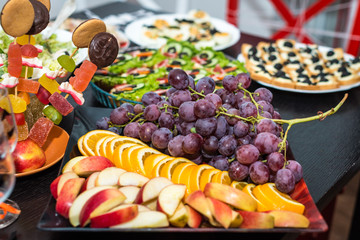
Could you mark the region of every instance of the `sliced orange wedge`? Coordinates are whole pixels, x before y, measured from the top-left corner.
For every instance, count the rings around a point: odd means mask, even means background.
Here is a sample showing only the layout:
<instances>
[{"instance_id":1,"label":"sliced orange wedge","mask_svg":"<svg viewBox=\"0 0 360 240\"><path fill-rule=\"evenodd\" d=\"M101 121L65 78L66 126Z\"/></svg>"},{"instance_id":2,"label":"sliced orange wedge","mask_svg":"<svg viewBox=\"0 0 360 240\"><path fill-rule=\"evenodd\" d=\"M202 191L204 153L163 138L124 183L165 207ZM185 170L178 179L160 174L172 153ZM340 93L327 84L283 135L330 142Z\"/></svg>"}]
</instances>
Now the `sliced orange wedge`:
<instances>
[{"instance_id":1,"label":"sliced orange wedge","mask_svg":"<svg viewBox=\"0 0 360 240\"><path fill-rule=\"evenodd\" d=\"M258 204L258 206L257 210L260 211L266 211L273 210L277 209L277 205L276 202L264 193L261 188L261 185L258 185L252 189L252 192L255 197L261 204Z\"/></svg>"},{"instance_id":2,"label":"sliced orange wedge","mask_svg":"<svg viewBox=\"0 0 360 240\"><path fill-rule=\"evenodd\" d=\"M121 136L120 138L116 138L112 140L106 144L106 154L107 158L111 159L113 157L114 151L118 146L124 143L135 143L139 145L147 146L146 144L139 140L138 139L129 137Z\"/></svg>"},{"instance_id":3,"label":"sliced orange wedge","mask_svg":"<svg viewBox=\"0 0 360 240\"><path fill-rule=\"evenodd\" d=\"M129 156L130 164L130 171L138 173L144 176L147 174L145 174L144 161L148 156L156 154L160 154L162 153L153 148L147 147L143 147L145 148L140 148L136 149L130 153L130 158Z\"/></svg>"},{"instance_id":4,"label":"sliced orange wedge","mask_svg":"<svg viewBox=\"0 0 360 240\"><path fill-rule=\"evenodd\" d=\"M254 184L248 184L241 190L246 193L254 199L257 203L257 211L261 212L262 211L266 211L271 210L271 209L265 206L262 202L257 199L253 193L253 189L257 186Z\"/></svg>"},{"instance_id":5,"label":"sliced orange wedge","mask_svg":"<svg viewBox=\"0 0 360 240\"><path fill-rule=\"evenodd\" d=\"M234 188L236 188L240 190L244 190L242 189L249 183L242 181L232 181L231 185L230 186Z\"/></svg>"},{"instance_id":6,"label":"sliced orange wedge","mask_svg":"<svg viewBox=\"0 0 360 240\"><path fill-rule=\"evenodd\" d=\"M130 147L135 146L142 146L135 143L124 143L122 144L117 146L114 151L113 154L112 161L115 166L119 168L122 168L123 164L122 163L122 159L123 161L122 155L123 151Z\"/></svg>"},{"instance_id":7,"label":"sliced orange wedge","mask_svg":"<svg viewBox=\"0 0 360 240\"><path fill-rule=\"evenodd\" d=\"M114 136L107 136L109 137L105 137L105 139L100 143L99 150L100 156L103 156L109 158L111 161L112 156L107 156L106 147L109 142L118 137ZM98 141L97 145L99 143Z\"/></svg>"},{"instance_id":8,"label":"sliced orange wedge","mask_svg":"<svg viewBox=\"0 0 360 240\"><path fill-rule=\"evenodd\" d=\"M305 206L297 201L291 198L288 194L280 192L276 187L274 183L267 183L260 186L260 187L263 193L270 199L274 202L276 203L277 209L278 210L285 210L295 212L300 214L304 214L303 213L305 209Z\"/></svg>"},{"instance_id":9,"label":"sliced orange wedge","mask_svg":"<svg viewBox=\"0 0 360 240\"><path fill-rule=\"evenodd\" d=\"M173 160L175 158L173 157L169 156L159 161L153 168L151 172L151 178L159 177L160 176L160 172L162 168L165 164L166 163L169 161Z\"/></svg>"},{"instance_id":10,"label":"sliced orange wedge","mask_svg":"<svg viewBox=\"0 0 360 240\"><path fill-rule=\"evenodd\" d=\"M174 159L167 162L163 165L160 171L160 176L163 177L168 178L170 181L172 178L172 174L175 168L182 163L190 163L191 161L187 159L178 157L176 158L174 158Z\"/></svg>"},{"instance_id":11,"label":"sliced orange wedge","mask_svg":"<svg viewBox=\"0 0 360 240\"><path fill-rule=\"evenodd\" d=\"M185 162L181 163L175 167L171 176L171 181L176 184L179 184L181 181L182 175L187 173L184 173L190 171L191 168L189 167L196 166L196 164L190 161L191 162Z\"/></svg>"},{"instance_id":12,"label":"sliced orange wedge","mask_svg":"<svg viewBox=\"0 0 360 240\"><path fill-rule=\"evenodd\" d=\"M144 160L144 164L145 176L149 178L151 178L151 174L152 170L158 162L162 160L163 159L168 157L168 155L162 154L155 154L147 156Z\"/></svg>"},{"instance_id":13,"label":"sliced orange wedge","mask_svg":"<svg viewBox=\"0 0 360 240\"><path fill-rule=\"evenodd\" d=\"M131 159L131 154L134 150L144 148L144 146L142 145L135 145L125 149L122 153L121 155L122 161L121 159L122 164L122 168L127 171L131 171L131 161L136 160L138 159Z\"/></svg>"},{"instance_id":14,"label":"sliced orange wedge","mask_svg":"<svg viewBox=\"0 0 360 240\"><path fill-rule=\"evenodd\" d=\"M77 144L78 148L80 152L83 156L88 156L83 147L83 142L84 136L82 136L78 139Z\"/></svg>"},{"instance_id":15,"label":"sliced orange wedge","mask_svg":"<svg viewBox=\"0 0 360 240\"><path fill-rule=\"evenodd\" d=\"M207 169L202 172L200 178L200 190L204 191L205 187L206 184L212 182L212 177L216 174L220 172L222 172L218 169L212 168L214 169Z\"/></svg>"},{"instance_id":16,"label":"sliced orange wedge","mask_svg":"<svg viewBox=\"0 0 360 240\"><path fill-rule=\"evenodd\" d=\"M217 173L212 177L212 181L211 182L215 183L219 183L229 185L231 184L231 178L229 176L228 171L222 171Z\"/></svg>"},{"instance_id":17,"label":"sliced orange wedge","mask_svg":"<svg viewBox=\"0 0 360 240\"><path fill-rule=\"evenodd\" d=\"M200 164L202 165L197 165L196 168L192 168L192 170L190 174L189 181L188 190L189 188L191 193L192 192L202 189L200 187L200 180L202 173L206 170L208 170L215 169L215 168L207 164Z\"/></svg>"},{"instance_id":18,"label":"sliced orange wedge","mask_svg":"<svg viewBox=\"0 0 360 240\"><path fill-rule=\"evenodd\" d=\"M101 145L107 138L111 137L112 138L116 136L106 136L101 138L96 142L94 150L95 156L101 156L100 153L100 149Z\"/></svg>"}]
</instances>

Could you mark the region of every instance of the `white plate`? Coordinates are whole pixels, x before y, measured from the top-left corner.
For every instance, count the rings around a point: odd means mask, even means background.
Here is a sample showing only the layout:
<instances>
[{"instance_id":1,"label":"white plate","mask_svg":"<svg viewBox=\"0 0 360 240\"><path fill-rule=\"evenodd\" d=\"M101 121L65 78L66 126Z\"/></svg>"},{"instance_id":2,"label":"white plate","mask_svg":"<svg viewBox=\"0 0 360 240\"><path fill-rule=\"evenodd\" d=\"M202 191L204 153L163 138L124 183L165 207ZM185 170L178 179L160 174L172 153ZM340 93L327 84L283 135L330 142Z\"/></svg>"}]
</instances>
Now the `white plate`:
<instances>
[{"instance_id":1,"label":"white plate","mask_svg":"<svg viewBox=\"0 0 360 240\"><path fill-rule=\"evenodd\" d=\"M348 85L342 85L338 88L333 89L317 90L306 90L290 88L287 88L274 85L260 81L255 81L258 83L264 86L269 87L280 90L292 92L303 93L317 94L326 93L330 93L344 91L360 86L360 82ZM331 49L333 49L332 48L324 46L318 46L319 51L321 52L325 52ZM344 58L346 61L350 60L354 58L354 56L350 54L344 52ZM237 60L241 62L245 62L245 59L241 53L237 56ZM305 45L307 44L300 43L296 43L295 47L298 48L307 46Z\"/></svg>"},{"instance_id":2,"label":"white plate","mask_svg":"<svg viewBox=\"0 0 360 240\"><path fill-rule=\"evenodd\" d=\"M170 24L175 22L175 19L180 18L178 19L190 18L186 15L180 14L163 14L161 15L155 15L148 17L142 18L133 22L128 25L125 30L125 34L130 40L138 45L145 47L154 48L160 48L163 44L162 40L155 44L150 44L143 41L141 36L142 32L142 26L151 24L157 19L163 19L169 22ZM220 19L214 18L210 18L210 22L214 25L216 29L222 32L226 32L230 34L231 38L230 42L222 45L218 45L213 48L216 50L222 50L227 48L235 44L240 38L240 33L239 29L225 21Z\"/></svg>"}]
</instances>

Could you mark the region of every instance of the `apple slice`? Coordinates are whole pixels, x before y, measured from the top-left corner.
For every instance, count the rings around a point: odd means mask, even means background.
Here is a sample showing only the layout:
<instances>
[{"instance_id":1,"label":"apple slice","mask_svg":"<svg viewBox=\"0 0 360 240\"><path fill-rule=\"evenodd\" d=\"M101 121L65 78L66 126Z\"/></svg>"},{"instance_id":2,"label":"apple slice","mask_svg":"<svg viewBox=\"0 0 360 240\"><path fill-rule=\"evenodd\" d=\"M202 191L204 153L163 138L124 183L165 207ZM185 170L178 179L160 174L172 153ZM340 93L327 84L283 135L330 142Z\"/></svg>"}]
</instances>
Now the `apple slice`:
<instances>
[{"instance_id":1,"label":"apple slice","mask_svg":"<svg viewBox=\"0 0 360 240\"><path fill-rule=\"evenodd\" d=\"M60 193L63 186L67 180L74 178L79 178L79 177L76 173L72 172L69 172L62 174L59 180L57 190L57 195L59 196Z\"/></svg>"},{"instance_id":2,"label":"apple slice","mask_svg":"<svg viewBox=\"0 0 360 240\"><path fill-rule=\"evenodd\" d=\"M187 209L186 209L185 205L181 202L180 203L175 211L175 212L170 218L169 216L169 221L171 225L177 227L181 227L181 228L185 227L187 223L189 218Z\"/></svg>"},{"instance_id":3,"label":"apple slice","mask_svg":"<svg viewBox=\"0 0 360 240\"><path fill-rule=\"evenodd\" d=\"M118 225L112 226L109 228L151 228L168 227L169 223L166 215L163 213L156 211L146 211L144 212L139 212L137 216L133 219L125 223L120 224Z\"/></svg>"},{"instance_id":4,"label":"apple slice","mask_svg":"<svg viewBox=\"0 0 360 240\"><path fill-rule=\"evenodd\" d=\"M172 216L182 200L184 198L186 190L186 185L180 184L172 184L165 187L160 191L157 202L157 210L163 212L169 216Z\"/></svg>"},{"instance_id":5,"label":"apple slice","mask_svg":"<svg viewBox=\"0 0 360 240\"><path fill-rule=\"evenodd\" d=\"M274 217L274 226L277 227L282 227L301 228L308 228L310 223L309 219L308 218L301 214L294 212L282 210L271 210L273 211L269 211L269 214Z\"/></svg>"},{"instance_id":6,"label":"apple slice","mask_svg":"<svg viewBox=\"0 0 360 240\"><path fill-rule=\"evenodd\" d=\"M188 196L185 200L185 203L189 205L194 209L200 213L204 216L210 221L213 219L210 207L205 195L204 194L201 190L197 190L199 191L195 191L189 195Z\"/></svg>"},{"instance_id":7,"label":"apple slice","mask_svg":"<svg viewBox=\"0 0 360 240\"><path fill-rule=\"evenodd\" d=\"M249 211L256 211L257 205L256 201L247 194L238 189L232 187L228 185L217 183L207 183L205 186L204 193L206 197L210 197L218 200L228 204L235 208L242 210Z\"/></svg>"},{"instance_id":8,"label":"apple slice","mask_svg":"<svg viewBox=\"0 0 360 240\"><path fill-rule=\"evenodd\" d=\"M118 184L119 177L124 173L126 172L126 171L120 168L114 167L110 167L103 169L99 174L95 182L95 185L98 186L117 186Z\"/></svg>"},{"instance_id":9,"label":"apple slice","mask_svg":"<svg viewBox=\"0 0 360 240\"><path fill-rule=\"evenodd\" d=\"M90 223L90 218L92 218L104 213L117 206L121 204L122 204L126 197L117 189L106 189L99 192L94 195L87 201L81 211L80 216L80 225L83 227Z\"/></svg>"},{"instance_id":10,"label":"apple slice","mask_svg":"<svg viewBox=\"0 0 360 240\"><path fill-rule=\"evenodd\" d=\"M134 202L134 203L139 204L152 200L158 197L159 194L162 189L167 186L173 184L171 181L166 178L162 177L156 177L150 180L142 186Z\"/></svg>"},{"instance_id":11,"label":"apple slice","mask_svg":"<svg viewBox=\"0 0 360 240\"><path fill-rule=\"evenodd\" d=\"M243 221L240 227L242 228L253 229L269 229L274 228L274 217L268 213L262 212L254 212L242 211L238 211L239 214L243 217Z\"/></svg>"},{"instance_id":12,"label":"apple slice","mask_svg":"<svg viewBox=\"0 0 360 240\"><path fill-rule=\"evenodd\" d=\"M151 209L150 209L145 206L138 204L130 204L124 203L112 209L111 211L123 208L130 206L137 206L138 212L149 211L151 211Z\"/></svg>"},{"instance_id":13,"label":"apple slice","mask_svg":"<svg viewBox=\"0 0 360 240\"><path fill-rule=\"evenodd\" d=\"M78 175L82 177L87 177L92 174L92 173L97 171L101 171L106 168L110 167L114 167L114 164L107 158L100 156L91 156L83 159L82 159L76 163L74 165L72 168L74 172Z\"/></svg>"},{"instance_id":14,"label":"apple slice","mask_svg":"<svg viewBox=\"0 0 360 240\"><path fill-rule=\"evenodd\" d=\"M124 203L133 203L140 189L140 188L133 186L123 186L125 187L120 187L119 190L120 191L126 196Z\"/></svg>"},{"instance_id":15,"label":"apple slice","mask_svg":"<svg viewBox=\"0 0 360 240\"><path fill-rule=\"evenodd\" d=\"M68 179L63 186L59 195L57 199L56 206L56 212L68 219L69 217L69 210L72 204L78 195L80 191L83 184L84 184L85 180L84 178L71 178L73 179Z\"/></svg>"},{"instance_id":16,"label":"apple slice","mask_svg":"<svg viewBox=\"0 0 360 240\"><path fill-rule=\"evenodd\" d=\"M142 187L145 183L149 181L149 178L146 177L137 173L131 172L126 172L122 174L121 174L118 179L118 185L123 186L131 186Z\"/></svg>"},{"instance_id":17,"label":"apple slice","mask_svg":"<svg viewBox=\"0 0 360 240\"><path fill-rule=\"evenodd\" d=\"M92 173L89 177L87 177L85 182L81 190L81 192L86 191L84 190L88 190L97 186L95 184L97 178L100 173L101 172L96 172Z\"/></svg>"},{"instance_id":18,"label":"apple slice","mask_svg":"<svg viewBox=\"0 0 360 240\"><path fill-rule=\"evenodd\" d=\"M125 206L121 208L114 209L110 211L91 218L90 221L91 221L90 226L92 228L105 228L113 226L127 222L133 219L137 216L138 212L138 208L137 205L128 205L130 206Z\"/></svg>"},{"instance_id":19,"label":"apple slice","mask_svg":"<svg viewBox=\"0 0 360 240\"><path fill-rule=\"evenodd\" d=\"M75 200L70 208L69 213L69 220L72 226L76 227L80 225L80 214L85 204L92 196L101 191L105 189L115 189L114 187L110 186L101 186L99 187L95 187L85 191L80 194Z\"/></svg>"},{"instance_id":20,"label":"apple slice","mask_svg":"<svg viewBox=\"0 0 360 240\"><path fill-rule=\"evenodd\" d=\"M236 211L232 210L232 220L230 226L230 228L236 228L240 227L241 223L242 225L243 219L242 215L241 215Z\"/></svg>"},{"instance_id":21,"label":"apple slice","mask_svg":"<svg viewBox=\"0 0 360 240\"><path fill-rule=\"evenodd\" d=\"M225 228L229 228L230 225L233 219L233 215L232 210L228 205L216 199L208 197L207 199L212 215L216 220L219 223Z\"/></svg>"},{"instance_id":22,"label":"apple slice","mask_svg":"<svg viewBox=\"0 0 360 240\"><path fill-rule=\"evenodd\" d=\"M202 220L202 215L195 210L191 207L189 205L185 205L186 211L187 209L188 216L188 220L187 225L191 228L199 228L201 224Z\"/></svg>"},{"instance_id":23,"label":"apple slice","mask_svg":"<svg viewBox=\"0 0 360 240\"><path fill-rule=\"evenodd\" d=\"M58 197L58 192L57 190L59 181L61 177L61 175L60 175L55 179L54 179L50 185L50 190L52 195L56 200Z\"/></svg>"},{"instance_id":24,"label":"apple slice","mask_svg":"<svg viewBox=\"0 0 360 240\"><path fill-rule=\"evenodd\" d=\"M146 202L143 202L142 205L148 208L153 211L156 211L157 207L157 198L150 200Z\"/></svg>"},{"instance_id":25,"label":"apple slice","mask_svg":"<svg viewBox=\"0 0 360 240\"><path fill-rule=\"evenodd\" d=\"M87 157L85 156L79 156L75 157L71 159L66 163L62 169L62 173L64 173L68 172L73 171L72 168L77 162Z\"/></svg>"}]
</instances>

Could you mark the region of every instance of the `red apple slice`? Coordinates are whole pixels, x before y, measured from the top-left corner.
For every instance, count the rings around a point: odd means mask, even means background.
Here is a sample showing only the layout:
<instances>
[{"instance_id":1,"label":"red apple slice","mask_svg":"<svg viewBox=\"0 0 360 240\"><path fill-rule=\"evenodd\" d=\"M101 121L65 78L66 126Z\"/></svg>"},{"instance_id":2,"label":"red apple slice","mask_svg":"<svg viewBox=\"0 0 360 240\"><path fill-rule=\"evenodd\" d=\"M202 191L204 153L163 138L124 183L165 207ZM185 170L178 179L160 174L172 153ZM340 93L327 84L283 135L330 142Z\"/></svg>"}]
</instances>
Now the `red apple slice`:
<instances>
[{"instance_id":1,"label":"red apple slice","mask_svg":"<svg viewBox=\"0 0 360 240\"><path fill-rule=\"evenodd\" d=\"M169 216L169 221L171 225L177 227L181 227L181 228L185 227L187 223L189 218L187 209L186 209L184 204L181 201L174 213L170 218Z\"/></svg>"},{"instance_id":2,"label":"red apple slice","mask_svg":"<svg viewBox=\"0 0 360 240\"><path fill-rule=\"evenodd\" d=\"M139 192L140 188L133 186L123 186L125 187L120 187L119 190L120 191L126 196L126 198L124 202L129 204L133 203L136 197Z\"/></svg>"},{"instance_id":3,"label":"red apple slice","mask_svg":"<svg viewBox=\"0 0 360 240\"><path fill-rule=\"evenodd\" d=\"M157 210L163 212L169 216L172 216L182 200L184 198L186 190L186 185L180 184L172 184L165 187L160 191L157 202Z\"/></svg>"},{"instance_id":4,"label":"red apple slice","mask_svg":"<svg viewBox=\"0 0 360 240\"><path fill-rule=\"evenodd\" d=\"M142 186L134 202L134 203L139 204L143 204L141 203L146 202L157 198L161 190L165 187L169 185L174 184L171 181L166 178L162 177L156 177L150 180Z\"/></svg>"},{"instance_id":5,"label":"red apple slice","mask_svg":"<svg viewBox=\"0 0 360 240\"><path fill-rule=\"evenodd\" d=\"M85 191L80 194L75 200L70 208L69 213L69 220L72 226L76 227L80 225L80 214L85 204L92 196L101 191L105 189L115 189L114 187L108 186L102 186L98 187L95 187L91 189Z\"/></svg>"},{"instance_id":6,"label":"red apple slice","mask_svg":"<svg viewBox=\"0 0 360 240\"><path fill-rule=\"evenodd\" d=\"M92 174L92 173L97 171L101 171L106 168L110 167L114 167L114 165L108 158L100 156L91 156L83 159L82 159L76 163L74 165L72 168L74 172L78 175L82 177L87 177Z\"/></svg>"},{"instance_id":7,"label":"red apple slice","mask_svg":"<svg viewBox=\"0 0 360 240\"><path fill-rule=\"evenodd\" d=\"M139 212L137 216L133 219L125 223L124 223L110 227L111 228L151 228L168 227L169 223L166 215L163 213L156 211L147 211L143 212Z\"/></svg>"},{"instance_id":8,"label":"red apple slice","mask_svg":"<svg viewBox=\"0 0 360 240\"><path fill-rule=\"evenodd\" d=\"M308 228L310 223L309 219L308 218L301 214L294 212L282 210L271 210L273 211L269 211L269 214L274 217L274 226L277 227L282 227L301 228Z\"/></svg>"},{"instance_id":9,"label":"red apple slice","mask_svg":"<svg viewBox=\"0 0 360 240\"><path fill-rule=\"evenodd\" d=\"M191 207L189 205L185 205L186 211L187 209L188 216L188 220L187 225L191 228L199 228L201 224L202 220L202 215L195 210Z\"/></svg>"},{"instance_id":10,"label":"red apple slice","mask_svg":"<svg viewBox=\"0 0 360 240\"><path fill-rule=\"evenodd\" d=\"M97 193L90 198L85 204L81 211L80 216L80 225L83 227L90 223L90 218L92 218L104 213L117 206L121 204L126 199L125 195L121 193L118 189L106 189Z\"/></svg>"},{"instance_id":11,"label":"red apple slice","mask_svg":"<svg viewBox=\"0 0 360 240\"><path fill-rule=\"evenodd\" d=\"M208 204L210 208L212 215L216 220L219 223L225 228L229 228L230 225L233 219L232 210L228 205L218 200L211 198L207 198Z\"/></svg>"},{"instance_id":12,"label":"red apple slice","mask_svg":"<svg viewBox=\"0 0 360 240\"><path fill-rule=\"evenodd\" d=\"M71 159L66 163L62 169L62 173L64 173L68 172L73 171L72 168L77 162L87 157L85 156L79 156L75 157Z\"/></svg>"},{"instance_id":13,"label":"red apple slice","mask_svg":"<svg viewBox=\"0 0 360 240\"><path fill-rule=\"evenodd\" d=\"M122 174L121 174L118 179L118 184L121 186L131 186L142 187L145 183L149 181L149 178L146 177L137 173L131 172L126 172Z\"/></svg>"},{"instance_id":14,"label":"red apple slice","mask_svg":"<svg viewBox=\"0 0 360 240\"><path fill-rule=\"evenodd\" d=\"M126 172L125 170L115 167L109 167L107 168L106 168L100 172L95 182L95 185L98 186L117 186L118 184L119 177L124 173Z\"/></svg>"},{"instance_id":15,"label":"red apple slice","mask_svg":"<svg viewBox=\"0 0 360 240\"><path fill-rule=\"evenodd\" d=\"M63 186L67 180L75 178L79 178L79 177L76 173L72 172L69 172L62 174L59 180L57 190L57 195L59 196L60 193Z\"/></svg>"},{"instance_id":16,"label":"red apple slice","mask_svg":"<svg viewBox=\"0 0 360 240\"><path fill-rule=\"evenodd\" d=\"M61 177L61 175L60 175L55 179L54 179L50 185L50 190L52 195L56 200L58 197L58 193L57 193L58 191L57 190L59 181Z\"/></svg>"},{"instance_id":17,"label":"red apple slice","mask_svg":"<svg viewBox=\"0 0 360 240\"><path fill-rule=\"evenodd\" d=\"M210 221L213 219L209 204L204 193L200 190L199 190L192 193L185 199L185 203L186 203L192 207L194 209L200 213L204 216Z\"/></svg>"},{"instance_id":18,"label":"red apple slice","mask_svg":"<svg viewBox=\"0 0 360 240\"><path fill-rule=\"evenodd\" d=\"M58 197L56 204L56 212L66 218L69 218L69 211L72 204L78 195L80 191L83 184L84 184L85 180L84 178L74 178L66 181L62 188L62 189Z\"/></svg>"},{"instance_id":19,"label":"red apple slice","mask_svg":"<svg viewBox=\"0 0 360 240\"><path fill-rule=\"evenodd\" d=\"M105 228L113 226L127 222L133 219L137 216L138 212L138 208L137 205L128 205L130 206L125 206L121 208L117 208L103 214L101 214L95 217L92 217L90 221L91 221L90 226L92 228Z\"/></svg>"},{"instance_id":20,"label":"red apple slice","mask_svg":"<svg viewBox=\"0 0 360 240\"><path fill-rule=\"evenodd\" d=\"M274 217L268 213L262 212L254 212L242 211L238 211L239 214L243 217L243 221L240 227L242 228L253 229L269 229L274 228Z\"/></svg>"},{"instance_id":21,"label":"red apple slice","mask_svg":"<svg viewBox=\"0 0 360 240\"><path fill-rule=\"evenodd\" d=\"M95 184L97 178L100 173L101 172L96 172L92 173L89 177L87 177L82 189L81 188L81 192L86 191L84 190L88 190L97 186Z\"/></svg>"}]
</instances>

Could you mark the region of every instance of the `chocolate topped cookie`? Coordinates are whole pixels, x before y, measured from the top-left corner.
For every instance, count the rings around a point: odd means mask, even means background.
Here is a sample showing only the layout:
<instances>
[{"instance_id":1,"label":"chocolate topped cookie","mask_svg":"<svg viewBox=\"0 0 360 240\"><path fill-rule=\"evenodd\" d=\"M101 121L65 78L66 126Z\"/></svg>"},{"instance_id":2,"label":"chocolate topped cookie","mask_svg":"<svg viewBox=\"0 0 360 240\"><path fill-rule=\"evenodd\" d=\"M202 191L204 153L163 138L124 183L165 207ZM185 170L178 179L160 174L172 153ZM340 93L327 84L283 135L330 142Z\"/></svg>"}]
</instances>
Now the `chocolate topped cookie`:
<instances>
[{"instance_id":1,"label":"chocolate topped cookie","mask_svg":"<svg viewBox=\"0 0 360 240\"><path fill-rule=\"evenodd\" d=\"M91 62L95 64L98 68L102 68L108 66L113 63L116 58L118 54L119 49L119 45L116 38L111 34L106 32L102 32L97 34L96 34L92 40L91 40L88 51L88 54Z\"/></svg>"},{"instance_id":2,"label":"chocolate topped cookie","mask_svg":"<svg viewBox=\"0 0 360 240\"><path fill-rule=\"evenodd\" d=\"M92 40L96 34L103 32L106 32L106 27L105 23L101 20L97 19L90 19L86 21L85 21L78 26L74 31L72 36L72 40L75 46L79 48L87 48Z\"/></svg>"},{"instance_id":3,"label":"chocolate topped cookie","mask_svg":"<svg viewBox=\"0 0 360 240\"><path fill-rule=\"evenodd\" d=\"M33 24L35 16L33 5L31 4L29 0L12 0L5 3L1 13L1 25L4 31L9 35L13 37L19 37L25 34L29 31Z\"/></svg>"},{"instance_id":4,"label":"chocolate topped cookie","mask_svg":"<svg viewBox=\"0 0 360 240\"><path fill-rule=\"evenodd\" d=\"M39 33L46 28L49 22L49 12L45 5L40 2L41 1L34 0L30 0L31 3L33 7L35 14L34 20L32 25L30 29L27 33L29 35L34 35Z\"/></svg>"}]
</instances>

